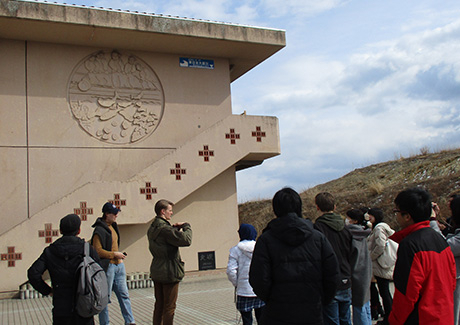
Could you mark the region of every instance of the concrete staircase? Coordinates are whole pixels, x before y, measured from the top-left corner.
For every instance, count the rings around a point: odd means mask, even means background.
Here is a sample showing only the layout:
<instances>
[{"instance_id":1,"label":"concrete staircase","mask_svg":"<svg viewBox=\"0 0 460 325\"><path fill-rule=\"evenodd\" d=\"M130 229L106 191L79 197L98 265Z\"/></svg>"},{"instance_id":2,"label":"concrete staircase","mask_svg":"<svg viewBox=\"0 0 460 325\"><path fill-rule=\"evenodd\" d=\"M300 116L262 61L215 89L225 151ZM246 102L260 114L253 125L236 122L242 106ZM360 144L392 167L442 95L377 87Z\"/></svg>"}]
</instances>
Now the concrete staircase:
<instances>
[{"instance_id":1,"label":"concrete staircase","mask_svg":"<svg viewBox=\"0 0 460 325\"><path fill-rule=\"evenodd\" d=\"M122 208L123 216L119 221L119 225L132 225L145 224L153 218L152 208L157 199L166 198L174 202L178 202L231 167L237 170L260 164L263 160L280 154L278 119L274 117L239 115L230 115L189 140L129 179L121 181L103 181L87 183L70 193L63 193L62 198L11 229L0 236L0 247L8 247L8 254L2 254L2 273L11 280L11 290L17 289L26 276L26 270L48 244L58 237L59 220L82 201L88 202L88 206L98 206L112 196L114 192L119 194L113 201ZM86 224L82 226L82 238L89 238L93 229ZM48 230L50 236L47 242L36 234L41 230L46 238ZM17 263L15 267L5 267L10 263ZM45 225L50 225L50 229L43 231ZM29 254L21 254L25 250ZM92 218L99 213L95 212Z\"/></svg>"}]
</instances>

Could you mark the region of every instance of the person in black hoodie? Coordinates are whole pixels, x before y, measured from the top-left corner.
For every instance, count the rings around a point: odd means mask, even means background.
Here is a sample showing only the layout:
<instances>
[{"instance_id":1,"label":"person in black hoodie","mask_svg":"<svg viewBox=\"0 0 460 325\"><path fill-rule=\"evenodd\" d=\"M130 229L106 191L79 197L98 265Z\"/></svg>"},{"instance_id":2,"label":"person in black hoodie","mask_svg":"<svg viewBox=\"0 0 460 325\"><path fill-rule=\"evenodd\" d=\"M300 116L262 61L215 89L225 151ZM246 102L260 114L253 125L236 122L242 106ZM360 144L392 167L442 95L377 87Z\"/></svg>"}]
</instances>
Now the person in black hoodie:
<instances>
[{"instance_id":1,"label":"person in black hoodie","mask_svg":"<svg viewBox=\"0 0 460 325\"><path fill-rule=\"evenodd\" d=\"M85 241L77 236L80 232L81 221L78 215L70 214L60 220L60 231L63 236L58 239L46 248L41 255L32 265L28 270L28 278L32 286L43 295L52 295L53 299L53 324L58 325L78 324L79 325L91 325L95 323L93 317L85 318L78 315L75 309L75 301L78 278L76 271L83 258ZM42 275L48 269L51 280L52 288L43 280ZM90 247L90 255L96 262L100 261L97 253L94 248Z\"/></svg>"},{"instance_id":2,"label":"person in black hoodie","mask_svg":"<svg viewBox=\"0 0 460 325\"><path fill-rule=\"evenodd\" d=\"M311 221L302 217L302 201L297 192L290 188L283 188L275 194L272 202L274 213L277 218L269 222L256 243L249 272L249 282L257 296L267 304L261 316L261 324L323 324L322 306L329 303L335 295L339 279L338 263L332 248L324 235L314 229Z\"/></svg>"},{"instance_id":3,"label":"person in black hoodie","mask_svg":"<svg viewBox=\"0 0 460 325\"><path fill-rule=\"evenodd\" d=\"M338 260L340 272L340 282L337 293L331 303L324 308L324 324L351 324L351 315L350 311L351 299L351 275L352 235L345 225L344 219L340 215L333 213L336 207L333 195L327 192L323 192L316 195L315 200L318 210L322 215L316 219L315 228L325 235L332 246Z\"/></svg>"}]
</instances>

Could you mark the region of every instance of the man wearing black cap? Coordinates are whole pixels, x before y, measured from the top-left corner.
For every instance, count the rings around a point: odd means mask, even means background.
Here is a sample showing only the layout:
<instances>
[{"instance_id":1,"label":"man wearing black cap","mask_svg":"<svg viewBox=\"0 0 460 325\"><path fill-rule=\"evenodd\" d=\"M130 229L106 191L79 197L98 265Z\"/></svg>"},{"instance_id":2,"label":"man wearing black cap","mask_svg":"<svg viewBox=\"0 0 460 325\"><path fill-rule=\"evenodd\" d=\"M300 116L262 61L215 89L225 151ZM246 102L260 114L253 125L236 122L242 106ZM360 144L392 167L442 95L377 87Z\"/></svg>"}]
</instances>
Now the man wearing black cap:
<instances>
[{"instance_id":1,"label":"man wearing black cap","mask_svg":"<svg viewBox=\"0 0 460 325\"><path fill-rule=\"evenodd\" d=\"M123 261L127 255L119 251L120 237L118 227L116 221L117 215L120 210L116 206L107 201L102 208L103 216L97 219L93 225L94 229L91 241L101 260L101 264L107 275L109 294L109 302L112 289L114 291L118 299L125 324L135 324L130 301L126 280L126 271ZM106 325L110 323L109 320L108 306L99 315L99 321L101 325Z\"/></svg>"},{"instance_id":2,"label":"man wearing black cap","mask_svg":"<svg viewBox=\"0 0 460 325\"><path fill-rule=\"evenodd\" d=\"M58 239L43 251L41 255L32 265L28 271L28 278L32 286L43 295L52 295L53 299L53 324L82 324L87 325L94 324L94 317L84 318L78 315L74 309L75 303L77 279L76 271L84 253L84 245L85 241L77 236L80 232L80 227L81 221L78 215L70 214L61 219L60 224L60 231L63 236ZM43 280L42 276L47 269L50 275L52 288ZM90 256L97 262L99 262L99 258L94 248L90 247Z\"/></svg>"}]
</instances>

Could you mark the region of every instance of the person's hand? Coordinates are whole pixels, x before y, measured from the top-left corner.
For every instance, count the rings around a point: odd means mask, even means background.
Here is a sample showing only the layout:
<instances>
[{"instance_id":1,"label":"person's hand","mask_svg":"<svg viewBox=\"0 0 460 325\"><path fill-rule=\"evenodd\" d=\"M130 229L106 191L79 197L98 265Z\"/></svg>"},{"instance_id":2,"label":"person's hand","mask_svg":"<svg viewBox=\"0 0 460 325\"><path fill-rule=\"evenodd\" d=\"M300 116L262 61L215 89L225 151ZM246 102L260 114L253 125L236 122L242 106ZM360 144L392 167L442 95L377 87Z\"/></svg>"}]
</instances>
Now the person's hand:
<instances>
[{"instance_id":1,"label":"person's hand","mask_svg":"<svg viewBox=\"0 0 460 325\"><path fill-rule=\"evenodd\" d=\"M121 260L125 259L126 256L121 252L114 252L114 257L118 259L123 259Z\"/></svg>"},{"instance_id":2,"label":"person's hand","mask_svg":"<svg viewBox=\"0 0 460 325\"><path fill-rule=\"evenodd\" d=\"M435 218L439 217L440 213L440 209L438 205L436 204L438 203L432 202L432 217L437 217Z\"/></svg>"},{"instance_id":3,"label":"person's hand","mask_svg":"<svg viewBox=\"0 0 460 325\"><path fill-rule=\"evenodd\" d=\"M178 222L174 224L171 226L175 227L179 229L181 229L185 222Z\"/></svg>"},{"instance_id":4,"label":"person's hand","mask_svg":"<svg viewBox=\"0 0 460 325\"><path fill-rule=\"evenodd\" d=\"M446 226L442 223L438 221L437 221L439 229L442 231L445 230Z\"/></svg>"}]
</instances>

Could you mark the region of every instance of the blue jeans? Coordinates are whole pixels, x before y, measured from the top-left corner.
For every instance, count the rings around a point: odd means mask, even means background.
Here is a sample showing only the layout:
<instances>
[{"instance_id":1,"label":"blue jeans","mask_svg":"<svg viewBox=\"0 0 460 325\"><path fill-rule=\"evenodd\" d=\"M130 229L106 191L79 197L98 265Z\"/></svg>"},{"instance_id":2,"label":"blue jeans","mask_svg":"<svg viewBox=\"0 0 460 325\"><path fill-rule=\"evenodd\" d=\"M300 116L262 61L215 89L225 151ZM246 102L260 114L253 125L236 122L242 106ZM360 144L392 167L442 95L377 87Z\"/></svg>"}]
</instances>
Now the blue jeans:
<instances>
[{"instance_id":1,"label":"blue jeans","mask_svg":"<svg viewBox=\"0 0 460 325\"><path fill-rule=\"evenodd\" d=\"M459 322L460 304L460 279L457 279L456 282L456 288L454 292L454 324L458 324Z\"/></svg>"},{"instance_id":2,"label":"blue jeans","mask_svg":"<svg viewBox=\"0 0 460 325\"><path fill-rule=\"evenodd\" d=\"M351 289L346 289L337 291L335 296L331 303L323 308L323 324L340 325L351 325L350 304L351 306Z\"/></svg>"},{"instance_id":3,"label":"blue jeans","mask_svg":"<svg viewBox=\"0 0 460 325\"><path fill-rule=\"evenodd\" d=\"M125 323L126 324L135 323L132 311L131 306L126 280L126 273L124 263L116 264L110 263L107 272L108 285L109 293L109 303L112 290L114 291L117 297ZM99 315L99 321L101 325L109 325L109 318L108 305Z\"/></svg>"},{"instance_id":4,"label":"blue jeans","mask_svg":"<svg viewBox=\"0 0 460 325\"><path fill-rule=\"evenodd\" d=\"M371 325L372 323L371 313L370 308L370 301L366 302L362 307L356 307L354 306L352 307L353 311L353 325Z\"/></svg>"}]
</instances>

